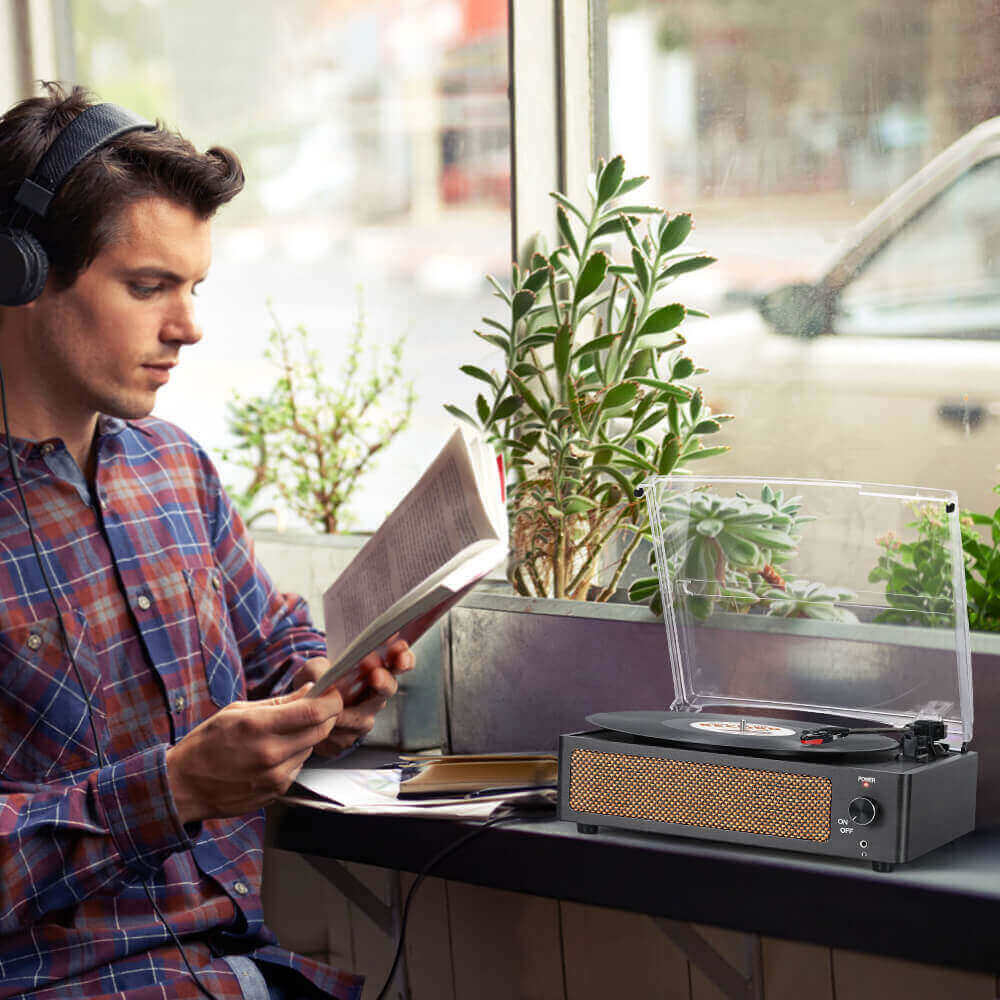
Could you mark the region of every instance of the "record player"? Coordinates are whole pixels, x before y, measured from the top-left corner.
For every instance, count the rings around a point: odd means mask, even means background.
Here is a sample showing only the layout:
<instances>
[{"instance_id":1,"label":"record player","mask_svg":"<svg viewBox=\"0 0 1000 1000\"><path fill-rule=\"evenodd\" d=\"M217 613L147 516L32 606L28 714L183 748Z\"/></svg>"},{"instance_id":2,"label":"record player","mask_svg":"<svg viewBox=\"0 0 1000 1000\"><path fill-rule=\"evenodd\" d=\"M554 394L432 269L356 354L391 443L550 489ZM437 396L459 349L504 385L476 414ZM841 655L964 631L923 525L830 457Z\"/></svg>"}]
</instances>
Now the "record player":
<instances>
[{"instance_id":1,"label":"record player","mask_svg":"<svg viewBox=\"0 0 1000 1000\"><path fill-rule=\"evenodd\" d=\"M641 486L650 516L675 697L669 711L604 712L587 717L594 729L560 737L559 815L590 834L605 826L856 859L886 872L974 829L977 757L970 749L973 717L970 649L957 495L949 491L867 484L682 475L651 478Z\"/></svg>"}]
</instances>

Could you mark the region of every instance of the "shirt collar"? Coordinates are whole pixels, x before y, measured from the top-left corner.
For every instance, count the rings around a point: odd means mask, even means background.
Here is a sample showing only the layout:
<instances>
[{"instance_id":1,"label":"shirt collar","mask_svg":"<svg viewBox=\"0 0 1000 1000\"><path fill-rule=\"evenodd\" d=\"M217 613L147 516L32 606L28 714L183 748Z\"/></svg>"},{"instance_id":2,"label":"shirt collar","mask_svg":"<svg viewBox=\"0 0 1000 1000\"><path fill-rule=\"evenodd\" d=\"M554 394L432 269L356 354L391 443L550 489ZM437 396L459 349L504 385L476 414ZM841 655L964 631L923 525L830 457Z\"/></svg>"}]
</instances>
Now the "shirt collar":
<instances>
[{"instance_id":1,"label":"shirt collar","mask_svg":"<svg viewBox=\"0 0 1000 1000\"><path fill-rule=\"evenodd\" d=\"M116 437L127 429L133 429L148 437L150 432L140 423L102 414L98 414L97 437L102 438ZM59 442L56 438L35 441L21 438L11 435L10 440L12 448L19 462L26 462L34 458L42 457L43 453L42 449L46 444ZM9 476L9 459L2 431L0 431L0 476Z\"/></svg>"}]
</instances>

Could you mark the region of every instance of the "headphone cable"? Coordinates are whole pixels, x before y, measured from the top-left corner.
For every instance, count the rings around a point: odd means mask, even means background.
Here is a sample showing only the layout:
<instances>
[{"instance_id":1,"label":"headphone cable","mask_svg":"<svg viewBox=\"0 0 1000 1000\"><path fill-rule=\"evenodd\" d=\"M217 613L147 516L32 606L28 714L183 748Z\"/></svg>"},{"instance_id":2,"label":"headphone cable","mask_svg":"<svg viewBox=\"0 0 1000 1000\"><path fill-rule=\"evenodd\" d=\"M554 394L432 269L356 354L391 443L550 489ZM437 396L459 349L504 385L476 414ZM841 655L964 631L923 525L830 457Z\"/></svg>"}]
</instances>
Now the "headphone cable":
<instances>
[{"instance_id":1,"label":"headphone cable","mask_svg":"<svg viewBox=\"0 0 1000 1000\"><path fill-rule=\"evenodd\" d=\"M429 860L419 873L408 891L402 910L397 942L392 963L375 1000L386 1000L392 982L402 955L409 908L417 890L424 880L441 861L487 830L500 824L517 820L522 822L534 819L551 819L551 814L532 811L521 812L514 804L501 803L490 817L483 823L443 848Z\"/></svg>"},{"instance_id":2,"label":"headphone cable","mask_svg":"<svg viewBox=\"0 0 1000 1000\"><path fill-rule=\"evenodd\" d=\"M57 617L64 645L86 705L89 723L100 768L108 765L95 727L93 706L76 662L61 611L42 558L22 486L19 467L10 437L5 385L2 366L0 366L0 411L3 419L5 446L11 470L36 561ZM204 985L189 960L183 945L157 904L148 881L144 880L142 884L157 916L166 929L180 953L184 963L201 993L210 1000L217 1000Z\"/></svg>"},{"instance_id":3,"label":"headphone cable","mask_svg":"<svg viewBox=\"0 0 1000 1000\"><path fill-rule=\"evenodd\" d=\"M99 766L104 767L106 763L96 729L92 703L76 662L61 611L42 558L22 486L18 462L11 443L7 410L5 385L2 367L0 365L0 411L3 419L5 444L12 475L20 501L21 508L27 527L36 562L55 612L66 651L85 702L91 731Z\"/></svg>"},{"instance_id":4,"label":"headphone cable","mask_svg":"<svg viewBox=\"0 0 1000 1000\"><path fill-rule=\"evenodd\" d=\"M209 1000L218 1000L203 984L200 977L191 964L182 942L160 909L153 895L150 883L151 879L142 882L143 887L150 902L158 918L165 928L176 946L187 969L199 990Z\"/></svg>"}]
</instances>

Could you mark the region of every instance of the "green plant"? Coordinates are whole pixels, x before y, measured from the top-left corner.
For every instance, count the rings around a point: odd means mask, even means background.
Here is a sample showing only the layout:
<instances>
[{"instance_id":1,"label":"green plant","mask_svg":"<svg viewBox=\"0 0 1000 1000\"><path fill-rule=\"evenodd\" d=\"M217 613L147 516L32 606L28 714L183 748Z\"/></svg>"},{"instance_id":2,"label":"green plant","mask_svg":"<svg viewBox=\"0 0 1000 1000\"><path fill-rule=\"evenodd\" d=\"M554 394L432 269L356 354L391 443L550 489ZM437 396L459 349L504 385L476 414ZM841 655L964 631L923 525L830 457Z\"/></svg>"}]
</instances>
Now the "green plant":
<instances>
[{"instance_id":1,"label":"green plant","mask_svg":"<svg viewBox=\"0 0 1000 1000\"><path fill-rule=\"evenodd\" d=\"M891 531L875 540L883 550L876 566L868 575L869 583L886 583L886 599L891 607L874 618L878 623L918 624L930 627L954 627L954 591L948 545L949 529L938 506L914 504L913 509L917 519L906 526L917 529L917 539L904 542Z\"/></svg>"},{"instance_id":2,"label":"green plant","mask_svg":"<svg viewBox=\"0 0 1000 1000\"><path fill-rule=\"evenodd\" d=\"M765 484L759 501L738 492L729 498L703 490L674 494L659 506L659 517L664 533L664 547L670 555L669 575L684 582L684 594L689 612L698 620L706 620L716 609L740 613L763 610L766 615L854 622L855 615L835 603L854 599L852 591L794 578L784 568L797 555L802 526L815 518L802 513L802 498L789 497ZM651 611L662 614L662 601L657 577L638 579L630 586L629 598L638 602L650 601ZM655 549L650 555L651 566L657 566Z\"/></svg>"},{"instance_id":3,"label":"green plant","mask_svg":"<svg viewBox=\"0 0 1000 1000\"><path fill-rule=\"evenodd\" d=\"M838 622L857 622L856 616L848 610L838 606L837 602L854 600L856 596L852 591L841 588L831 588L821 584L802 579L788 580L785 589L772 589L765 592L764 597L769 603L765 614L777 617L796 617Z\"/></svg>"},{"instance_id":4,"label":"green plant","mask_svg":"<svg viewBox=\"0 0 1000 1000\"><path fill-rule=\"evenodd\" d=\"M916 519L906 526L916 529L916 540L903 541L890 532L875 540L885 551L868 577L870 582L885 582L887 600L893 606L875 619L880 622L923 625L929 627L954 627L954 592L949 551L949 528L938 507L931 505L913 505ZM959 520L963 553L969 628L980 631L1000 631L1000 507L990 515L962 510ZM999 484L992 491L1000 494Z\"/></svg>"},{"instance_id":5,"label":"green plant","mask_svg":"<svg viewBox=\"0 0 1000 1000\"><path fill-rule=\"evenodd\" d=\"M449 403L448 411L479 429L503 452L510 477L508 488L512 551L507 575L520 594L606 601L612 596L635 546L649 529L644 506L633 494L642 479L727 450L703 445L702 437L717 432L728 416L712 414L687 380L703 371L681 351L686 341L678 329L688 315L706 315L677 303L661 304L661 292L678 277L711 264L715 258L680 249L693 227L689 214L669 215L656 207L618 202L646 182L644 177L626 178L624 159L619 155L597 169L589 181L590 209L583 210L563 195L555 192L557 226L563 243L549 254L541 244L526 267L512 266L510 289L489 277L509 312L506 321L483 318L490 331L475 334L504 354L504 371L487 371L471 363L460 370L482 384L474 416ZM595 584L600 562L620 539L608 580ZM614 264L608 246L617 238L625 242L627 258Z\"/></svg>"},{"instance_id":6,"label":"green plant","mask_svg":"<svg viewBox=\"0 0 1000 1000\"><path fill-rule=\"evenodd\" d=\"M370 470L376 457L409 423L415 399L412 383L402 383L402 338L391 345L389 363L383 366L377 352L371 351L368 375L362 371L364 324L361 308L342 365L340 383L334 384L328 377L303 325L287 331L271 310L272 327L264 356L278 368L278 377L268 393L243 399L237 392L228 406L228 426L237 443L222 456L252 473L248 486L230 492L248 524L277 511L274 505L260 506L269 495L292 514L323 532L334 533L344 525L345 507L363 474ZM399 396L396 410L388 409L393 395Z\"/></svg>"},{"instance_id":7,"label":"green plant","mask_svg":"<svg viewBox=\"0 0 1000 1000\"><path fill-rule=\"evenodd\" d=\"M963 512L961 527L964 555L970 629L985 631L1000 631L1000 506L990 514ZM986 529L989 541L984 540L977 528ZM992 492L1000 494L1000 485L995 485Z\"/></svg>"}]
</instances>

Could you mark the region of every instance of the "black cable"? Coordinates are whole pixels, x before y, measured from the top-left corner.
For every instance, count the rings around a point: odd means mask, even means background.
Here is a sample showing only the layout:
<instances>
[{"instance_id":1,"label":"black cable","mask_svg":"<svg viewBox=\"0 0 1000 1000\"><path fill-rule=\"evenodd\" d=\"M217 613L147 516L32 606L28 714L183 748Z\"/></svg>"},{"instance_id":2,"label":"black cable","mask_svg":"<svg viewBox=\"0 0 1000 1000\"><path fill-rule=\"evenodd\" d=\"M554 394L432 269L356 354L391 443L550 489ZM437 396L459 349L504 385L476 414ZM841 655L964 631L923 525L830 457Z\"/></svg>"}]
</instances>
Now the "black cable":
<instances>
[{"instance_id":1,"label":"black cable","mask_svg":"<svg viewBox=\"0 0 1000 1000\"><path fill-rule=\"evenodd\" d=\"M161 911L153 895L149 883L144 880L143 885L147 896L157 916L171 937L181 956L183 961L196 985L203 995L210 1000L218 1000L204 985L199 976L190 963L183 944Z\"/></svg>"},{"instance_id":2,"label":"black cable","mask_svg":"<svg viewBox=\"0 0 1000 1000\"><path fill-rule=\"evenodd\" d=\"M536 809L529 812L519 812L514 804L505 807L514 811L493 816L479 826L439 851L422 869L408 891L403 907L397 943L391 967L375 1000L385 1000L394 977L402 954L409 908L416 891L428 874L445 858L488 829L510 821L529 821L533 819L546 819L553 818L548 814L540 814ZM499 809L507 805L502 803Z\"/></svg>"},{"instance_id":3,"label":"black cable","mask_svg":"<svg viewBox=\"0 0 1000 1000\"><path fill-rule=\"evenodd\" d=\"M37 565L41 574L58 620L64 646L86 705L89 723L100 768L108 765L95 727L93 706L76 662L60 608L41 555L21 482L19 466L11 443L7 410L6 395L2 366L0 366L0 411L3 419L5 444L11 470ZM161 911L147 882L143 881L143 886L157 916L166 929L180 952L183 961L202 994L210 1000L216 1000L215 996L204 986L191 964L182 943Z\"/></svg>"},{"instance_id":4,"label":"black cable","mask_svg":"<svg viewBox=\"0 0 1000 1000\"><path fill-rule=\"evenodd\" d=\"M19 468L10 438L5 389L2 367L0 365L0 409L3 419L5 443L12 474L29 534L36 561L55 611L65 648L87 707L88 718L100 767L105 767L106 763L97 734L93 716L93 707L73 653L63 618L46 569L40 553L28 507L22 488Z\"/></svg>"}]
</instances>

